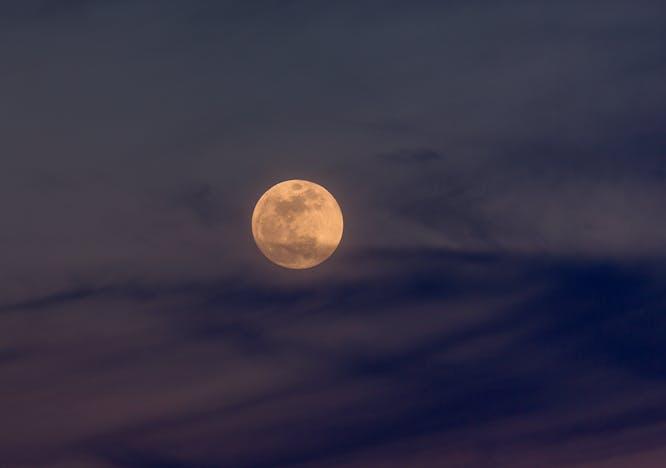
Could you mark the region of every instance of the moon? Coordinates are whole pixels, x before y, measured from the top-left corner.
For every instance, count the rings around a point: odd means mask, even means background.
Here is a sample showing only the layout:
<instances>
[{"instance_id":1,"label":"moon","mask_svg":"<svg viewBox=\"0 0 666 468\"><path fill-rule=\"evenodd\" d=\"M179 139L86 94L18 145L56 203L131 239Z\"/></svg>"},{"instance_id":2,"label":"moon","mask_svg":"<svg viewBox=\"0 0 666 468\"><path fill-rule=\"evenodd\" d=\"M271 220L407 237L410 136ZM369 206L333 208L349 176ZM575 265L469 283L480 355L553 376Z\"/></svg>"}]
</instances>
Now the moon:
<instances>
[{"instance_id":1,"label":"moon","mask_svg":"<svg viewBox=\"0 0 666 468\"><path fill-rule=\"evenodd\" d=\"M258 248L273 263L289 269L306 269L319 265L330 257L339 245L343 235L343 216L339 205L331 193L320 185L309 181L295 179L278 183L266 191L257 202L252 215L252 233Z\"/></svg>"}]
</instances>

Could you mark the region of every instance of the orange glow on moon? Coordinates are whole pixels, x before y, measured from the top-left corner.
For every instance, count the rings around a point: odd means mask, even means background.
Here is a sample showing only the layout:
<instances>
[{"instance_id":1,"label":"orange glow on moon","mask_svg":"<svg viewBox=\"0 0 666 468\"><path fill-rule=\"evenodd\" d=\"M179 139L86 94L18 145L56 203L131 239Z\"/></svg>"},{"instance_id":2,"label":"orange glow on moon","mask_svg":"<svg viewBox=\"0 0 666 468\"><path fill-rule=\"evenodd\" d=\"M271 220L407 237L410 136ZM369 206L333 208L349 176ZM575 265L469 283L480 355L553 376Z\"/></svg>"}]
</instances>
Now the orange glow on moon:
<instances>
[{"instance_id":1,"label":"orange glow on moon","mask_svg":"<svg viewBox=\"0 0 666 468\"><path fill-rule=\"evenodd\" d=\"M266 191L256 204L252 217L252 232L257 246L268 259L280 266L292 269L307 269L320 264L329 258L337 248L342 238L343 230L343 218L341 210L336 200L324 187L312 182L294 179L279 183Z\"/></svg>"}]
</instances>

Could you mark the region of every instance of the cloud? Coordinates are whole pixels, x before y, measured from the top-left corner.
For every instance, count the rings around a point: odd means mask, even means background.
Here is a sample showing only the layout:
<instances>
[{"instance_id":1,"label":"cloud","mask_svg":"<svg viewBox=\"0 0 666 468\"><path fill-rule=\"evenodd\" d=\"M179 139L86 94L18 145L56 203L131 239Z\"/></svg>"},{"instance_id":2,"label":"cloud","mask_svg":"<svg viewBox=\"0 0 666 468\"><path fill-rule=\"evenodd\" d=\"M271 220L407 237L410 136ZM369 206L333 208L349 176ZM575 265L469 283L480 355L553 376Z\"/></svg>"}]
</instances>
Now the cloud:
<instances>
[{"instance_id":1,"label":"cloud","mask_svg":"<svg viewBox=\"0 0 666 468\"><path fill-rule=\"evenodd\" d=\"M536 451L541 444L556 445L588 437L648 430L664 421L656 409L666 372L657 360L645 359L665 352L659 338L664 283L659 263L626 263L531 257L466 254L452 252L395 250L362 253L353 261L376 266L359 279L276 286L261 279L184 281L178 283L119 285L83 297L63 292L59 301L35 300L4 312L0 320L18 357L2 363L9 385L19 396L3 412L16 428L15 436L2 441L7 460L40 462L63 456L90 456L122 466L160 462L187 465L270 466L300 462L315 464L361 456L372 448L391 450L422 438L435 448L473 432L494 446L497 457L506 457L517 443ZM49 413L28 443L21 434L32 428L34 416ZM629 438L620 445L628 452L634 449ZM69 413L69 423L63 424L58 411ZM571 457L584 458L592 446Z\"/></svg>"},{"instance_id":2,"label":"cloud","mask_svg":"<svg viewBox=\"0 0 666 468\"><path fill-rule=\"evenodd\" d=\"M663 15L659 2L613 0L600 10L594 2L416 2L412 4L279 2L2 2L3 101L0 188L2 262L0 266L0 371L6 396L0 403L6 435L0 438L0 459L12 465L155 466L273 466L281 464L382 466L390 460L420 467L435 459L451 465L541 466L659 459L664 439L664 278L664 158ZM248 223L255 200L274 182L297 177L319 181L333 192L345 212L345 240L336 255L318 270L287 275L264 262L252 241Z\"/></svg>"}]
</instances>

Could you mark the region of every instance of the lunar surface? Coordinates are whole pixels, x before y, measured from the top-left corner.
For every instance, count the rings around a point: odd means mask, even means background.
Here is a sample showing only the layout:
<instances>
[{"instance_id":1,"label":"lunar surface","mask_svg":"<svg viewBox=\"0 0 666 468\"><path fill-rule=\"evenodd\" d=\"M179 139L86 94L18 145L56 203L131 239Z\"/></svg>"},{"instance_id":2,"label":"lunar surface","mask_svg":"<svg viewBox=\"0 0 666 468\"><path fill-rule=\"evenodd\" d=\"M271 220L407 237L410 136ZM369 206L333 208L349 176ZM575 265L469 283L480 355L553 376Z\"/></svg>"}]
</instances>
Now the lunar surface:
<instances>
[{"instance_id":1,"label":"lunar surface","mask_svg":"<svg viewBox=\"0 0 666 468\"><path fill-rule=\"evenodd\" d=\"M255 207L252 218L252 230L255 241L260 250L269 260L283 267L294 269L304 269L313 267L323 262L331 256L341 241L343 230L343 217L340 207L332 195L323 186L304 180L289 180L273 186L260 198Z\"/></svg>"}]
</instances>

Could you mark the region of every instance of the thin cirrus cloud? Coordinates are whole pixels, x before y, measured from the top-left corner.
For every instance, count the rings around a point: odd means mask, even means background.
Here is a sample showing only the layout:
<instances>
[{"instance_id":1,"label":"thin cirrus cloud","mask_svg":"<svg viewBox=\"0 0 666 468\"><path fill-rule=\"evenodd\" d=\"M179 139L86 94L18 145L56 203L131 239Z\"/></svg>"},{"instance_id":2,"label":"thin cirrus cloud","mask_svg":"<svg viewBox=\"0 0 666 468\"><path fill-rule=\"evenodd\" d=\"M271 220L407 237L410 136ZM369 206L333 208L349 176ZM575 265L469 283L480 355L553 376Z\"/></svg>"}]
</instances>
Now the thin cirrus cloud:
<instances>
[{"instance_id":1,"label":"thin cirrus cloud","mask_svg":"<svg viewBox=\"0 0 666 468\"><path fill-rule=\"evenodd\" d=\"M3 328L11 338L3 365L9 388L24 397L4 401L3 412L16 430L2 442L6 460L24 460L22 435L32 430L33 464L63 457L88 457L122 466L152 462L268 466L300 462L324 464L331 460L380 457L374 450L391 452L416 443L415 457L434 451L443 460L457 454L438 451L453 441L481 437L465 456L481 450L501 461L510 457L528 463L513 451L550 453L575 441L581 447L561 455L564 460L583 462L612 443L623 454L656 449L664 419L659 404L666 370L656 357L664 353L659 336L664 284L658 264L594 262L399 250L378 252L353 260L382 266L384 273L353 281L275 287L236 279L159 285L122 285L94 292L65 294L42 301L5 307L2 311ZM48 414L35 432L32 422L38 414ZM34 386L48 377L49 386Z\"/></svg>"}]
</instances>

